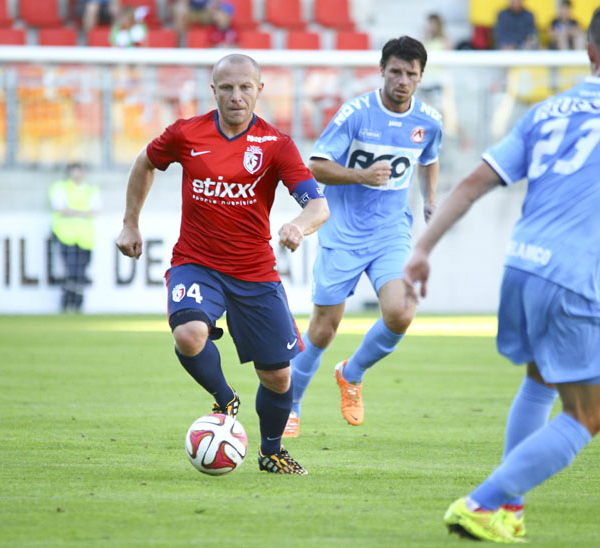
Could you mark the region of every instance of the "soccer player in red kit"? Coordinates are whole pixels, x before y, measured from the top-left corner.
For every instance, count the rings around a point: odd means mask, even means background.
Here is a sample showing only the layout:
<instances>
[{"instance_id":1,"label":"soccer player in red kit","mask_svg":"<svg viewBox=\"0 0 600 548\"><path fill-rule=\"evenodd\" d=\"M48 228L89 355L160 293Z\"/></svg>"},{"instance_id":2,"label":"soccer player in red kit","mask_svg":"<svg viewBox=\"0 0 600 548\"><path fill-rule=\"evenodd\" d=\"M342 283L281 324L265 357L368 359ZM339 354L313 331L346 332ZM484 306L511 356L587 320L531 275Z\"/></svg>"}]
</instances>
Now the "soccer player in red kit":
<instances>
[{"instance_id":1,"label":"soccer player in red kit","mask_svg":"<svg viewBox=\"0 0 600 548\"><path fill-rule=\"evenodd\" d=\"M281 445L281 439L292 404L291 376L289 362L301 349L301 343L277 270L274 253L270 245L269 215L277 185L280 179L303 208L300 214L279 229L279 244L296 251L305 236L317 230L330 216L326 200L291 139L254 114L255 103L263 87L258 64L247 55L231 54L218 61L213 70L212 88L217 104L215 111L189 119L176 121L137 155L129 176L123 227L116 244L123 254L137 258L142 254L142 239L138 226L141 209L153 181L155 169L165 170L173 161L182 164L182 214L180 236L174 248L170 268L167 274L169 323L175 340L175 351L182 365L195 380L215 398L214 411L236 416L240 398L226 381L221 367L219 351L213 341L223 335L216 322L227 310L227 323L241 362L252 361L260 382L256 398L256 410L259 417L261 440L258 458L260 470L284 474L306 474L305 470Z\"/></svg>"}]
</instances>

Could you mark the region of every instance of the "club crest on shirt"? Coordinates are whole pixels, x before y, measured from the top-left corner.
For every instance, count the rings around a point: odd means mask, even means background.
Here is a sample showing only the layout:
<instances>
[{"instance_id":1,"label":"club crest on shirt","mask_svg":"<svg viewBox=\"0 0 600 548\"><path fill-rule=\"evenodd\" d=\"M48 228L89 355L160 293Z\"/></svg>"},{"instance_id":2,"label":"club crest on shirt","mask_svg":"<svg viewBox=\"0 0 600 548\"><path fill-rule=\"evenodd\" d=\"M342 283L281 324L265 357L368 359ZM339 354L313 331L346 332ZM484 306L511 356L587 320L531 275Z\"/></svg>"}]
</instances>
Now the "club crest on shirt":
<instances>
[{"instance_id":1,"label":"club crest on shirt","mask_svg":"<svg viewBox=\"0 0 600 548\"><path fill-rule=\"evenodd\" d=\"M254 174L261 168L263 159L263 153L261 148L257 146L249 146L245 152L243 162L245 168L250 174Z\"/></svg>"},{"instance_id":2,"label":"club crest on shirt","mask_svg":"<svg viewBox=\"0 0 600 548\"><path fill-rule=\"evenodd\" d=\"M414 128L411 133L411 140L417 144L422 142L425 136L425 130L423 127L419 126L419 127Z\"/></svg>"},{"instance_id":3,"label":"club crest on shirt","mask_svg":"<svg viewBox=\"0 0 600 548\"><path fill-rule=\"evenodd\" d=\"M183 298L185 295L185 285L180 283L175 286L172 290L172 300L175 302L180 302Z\"/></svg>"}]
</instances>

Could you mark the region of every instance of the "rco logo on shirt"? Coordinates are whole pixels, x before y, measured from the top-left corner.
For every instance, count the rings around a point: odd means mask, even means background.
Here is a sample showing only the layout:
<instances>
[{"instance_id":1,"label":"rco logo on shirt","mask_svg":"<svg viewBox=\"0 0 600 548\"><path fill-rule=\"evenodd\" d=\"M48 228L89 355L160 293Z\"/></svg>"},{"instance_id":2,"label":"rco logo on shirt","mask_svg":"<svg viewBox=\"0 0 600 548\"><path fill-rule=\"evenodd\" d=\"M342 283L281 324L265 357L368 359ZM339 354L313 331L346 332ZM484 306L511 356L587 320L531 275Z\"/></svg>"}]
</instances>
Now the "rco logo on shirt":
<instances>
[{"instance_id":1,"label":"rco logo on shirt","mask_svg":"<svg viewBox=\"0 0 600 548\"><path fill-rule=\"evenodd\" d=\"M412 149L379 145L375 145L371 143L363 143L355 139L350 148L347 163L347 167L364 169L379 161L388 161L391 165L392 171L387 185L378 187L374 187L367 185L362 185L372 189L383 190L400 190L409 186L413 170L413 166L421 151L418 149Z\"/></svg>"}]
</instances>

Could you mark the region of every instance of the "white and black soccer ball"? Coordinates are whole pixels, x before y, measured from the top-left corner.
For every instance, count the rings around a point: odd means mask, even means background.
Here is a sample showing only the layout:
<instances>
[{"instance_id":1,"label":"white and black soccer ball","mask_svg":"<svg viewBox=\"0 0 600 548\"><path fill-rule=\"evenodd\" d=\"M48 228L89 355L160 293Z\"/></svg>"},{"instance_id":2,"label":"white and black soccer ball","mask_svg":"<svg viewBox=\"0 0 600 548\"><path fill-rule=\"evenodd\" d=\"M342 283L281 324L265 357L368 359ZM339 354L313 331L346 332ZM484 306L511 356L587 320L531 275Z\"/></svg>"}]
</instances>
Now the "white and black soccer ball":
<instances>
[{"instance_id":1,"label":"white and black soccer ball","mask_svg":"<svg viewBox=\"0 0 600 548\"><path fill-rule=\"evenodd\" d=\"M223 475L236 469L244 460L247 454L248 441L246 433L241 423L229 415L221 414L209 414L198 418L189 428L186 437L185 444L186 452L191 463L201 472L211 475Z\"/></svg>"}]
</instances>

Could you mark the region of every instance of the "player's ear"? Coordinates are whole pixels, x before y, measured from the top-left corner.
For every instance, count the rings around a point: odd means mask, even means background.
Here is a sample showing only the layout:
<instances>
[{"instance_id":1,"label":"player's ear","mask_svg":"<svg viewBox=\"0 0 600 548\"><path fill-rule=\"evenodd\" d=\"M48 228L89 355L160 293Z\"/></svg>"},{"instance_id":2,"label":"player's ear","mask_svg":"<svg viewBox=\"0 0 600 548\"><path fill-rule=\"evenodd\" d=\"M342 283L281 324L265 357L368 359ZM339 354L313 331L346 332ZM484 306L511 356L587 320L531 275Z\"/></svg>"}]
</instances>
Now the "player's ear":
<instances>
[{"instance_id":1,"label":"player's ear","mask_svg":"<svg viewBox=\"0 0 600 548\"><path fill-rule=\"evenodd\" d=\"M262 91L264 87L264 82L259 82L258 87L258 91L259 93L262 92Z\"/></svg>"}]
</instances>

